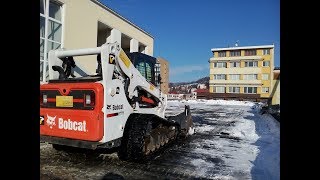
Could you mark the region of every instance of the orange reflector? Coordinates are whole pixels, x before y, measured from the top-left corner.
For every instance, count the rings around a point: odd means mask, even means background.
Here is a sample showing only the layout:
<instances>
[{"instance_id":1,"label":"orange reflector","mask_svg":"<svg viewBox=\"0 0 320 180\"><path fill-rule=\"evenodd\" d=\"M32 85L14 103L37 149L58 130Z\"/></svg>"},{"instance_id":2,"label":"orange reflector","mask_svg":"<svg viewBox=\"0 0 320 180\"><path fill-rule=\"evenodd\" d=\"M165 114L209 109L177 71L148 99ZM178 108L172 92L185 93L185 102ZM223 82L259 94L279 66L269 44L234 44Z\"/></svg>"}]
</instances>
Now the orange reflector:
<instances>
[{"instance_id":1,"label":"orange reflector","mask_svg":"<svg viewBox=\"0 0 320 180\"><path fill-rule=\"evenodd\" d=\"M141 99L142 102L145 102L151 104L155 104L155 103L152 99L142 96Z\"/></svg>"}]
</instances>

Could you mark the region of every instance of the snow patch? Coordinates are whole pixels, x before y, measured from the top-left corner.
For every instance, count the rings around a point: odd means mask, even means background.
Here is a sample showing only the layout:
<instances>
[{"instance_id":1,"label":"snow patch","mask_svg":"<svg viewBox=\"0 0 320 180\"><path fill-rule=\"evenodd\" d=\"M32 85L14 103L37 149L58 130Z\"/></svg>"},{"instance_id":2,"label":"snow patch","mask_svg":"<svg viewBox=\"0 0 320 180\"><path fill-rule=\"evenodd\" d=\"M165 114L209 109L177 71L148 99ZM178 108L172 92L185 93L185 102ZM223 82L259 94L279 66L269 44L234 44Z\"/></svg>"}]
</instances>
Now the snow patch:
<instances>
[{"instance_id":1,"label":"snow patch","mask_svg":"<svg viewBox=\"0 0 320 180\"><path fill-rule=\"evenodd\" d=\"M232 180L236 179L231 176L226 175L228 176L221 175L218 175L214 177L213 176L213 180Z\"/></svg>"},{"instance_id":2,"label":"snow patch","mask_svg":"<svg viewBox=\"0 0 320 180\"><path fill-rule=\"evenodd\" d=\"M216 118L212 117L214 118L210 117L206 117L205 120L208 120L213 121L218 119Z\"/></svg>"},{"instance_id":3,"label":"snow patch","mask_svg":"<svg viewBox=\"0 0 320 180\"><path fill-rule=\"evenodd\" d=\"M191 135L195 133L195 128L193 127L189 127L188 134Z\"/></svg>"},{"instance_id":4,"label":"snow patch","mask_svg":"<svg viewBox=\"0 0 320 180\"><path fill-rule=\"evenodd\" d=\"M199 132L209 132L215 129L215 127L210 125L203 125L205 126L200 126L196 127L196 131Z\"/></svg>"},{"instance_id":5,"label":"snow patch","mask_svg":"<svg viewBox=\"0 0 320 180\"><path fill-rule=\"evenodd\" d=\"M214 166L214 164L210 162L208 162L202 159L194 159L190 161L192 162L191 163L194 167L195 165L195 168L197 176L205 176L207 175L206 171L207 173L208 168L213 168Z\"/></svg>"},{"instance_id":6,"label":"snow patch","mask_svg":"<svg viewBox=\"0 0 320 180\"><path fill-rule=\"evenodd\" d=\"M226 115L226 113L221 113L217 112L219 113L214 113L221 117L225 117Z\"/></svg>"}]
</instances>

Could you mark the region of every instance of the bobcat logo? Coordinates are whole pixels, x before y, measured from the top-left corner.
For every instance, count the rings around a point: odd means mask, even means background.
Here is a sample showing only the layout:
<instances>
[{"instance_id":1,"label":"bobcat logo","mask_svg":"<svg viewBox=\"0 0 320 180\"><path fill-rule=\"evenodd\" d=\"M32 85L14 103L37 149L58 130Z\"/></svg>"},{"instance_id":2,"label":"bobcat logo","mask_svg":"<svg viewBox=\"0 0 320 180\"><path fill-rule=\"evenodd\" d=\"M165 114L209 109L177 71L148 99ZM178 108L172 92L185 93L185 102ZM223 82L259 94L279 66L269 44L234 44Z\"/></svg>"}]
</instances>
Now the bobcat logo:
<instances>
[{"instance_id":1,"label":"bobcat logo","mask_svg":"<svg viewBox=\"0 0 320 180\"><path fill-rule=\"evenodd\" d=\"M56 125L55 122L56 115L55 117L50 117L52 116L47 115L47 119L46 123L52 130L52 127Z\"/></svg>"}]
</instances>

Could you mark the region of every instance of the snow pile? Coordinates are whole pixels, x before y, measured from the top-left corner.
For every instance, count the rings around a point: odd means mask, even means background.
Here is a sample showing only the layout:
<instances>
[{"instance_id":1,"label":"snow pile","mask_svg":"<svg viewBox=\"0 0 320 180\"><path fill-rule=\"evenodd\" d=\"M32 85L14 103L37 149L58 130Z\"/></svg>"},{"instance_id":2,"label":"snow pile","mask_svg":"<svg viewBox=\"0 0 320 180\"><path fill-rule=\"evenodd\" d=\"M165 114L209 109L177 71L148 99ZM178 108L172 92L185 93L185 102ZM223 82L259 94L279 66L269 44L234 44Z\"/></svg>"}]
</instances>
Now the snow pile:
<instances>
[{"instance_id":1,"label":"snow pile","mask_svg":"<svg viewBox=\"0 0 320 180\"><path fill-rule=\"evenodd\" d=\"M257 141L259 138L260 137L256 134L255 127L255 123L254 121L250 121L243 119L242 118L238 124L237 122L237 126L234 127L230 133L231 136L241 138L239 139L247 140L253 142Z\"/></svg>"},{"instance_id":2,"label":"snow pile","mask_svg":"<svg viewBox=\"0 0 320 180\"><path fill-rule=\"evenodd\" d=\"M279 179L280 175L280 123L274 119L271 115L267 114L260 115L260 111L264 103L257 103L246 101L222 100L169 100L167 108L168 112L179 112L183 111L185 105L190 105L192 115L194 116L194 123L196 131L196 136L206 135L206 139L198 139L189 144L194 147L190 152L201 156L191 159L190 162L195 167L194 171L201 177L206 177L221 179ZM216 169L220 169L218 174L214 174L214 178L211 173ZM212 159L220 159L216 163ZM208 135L212 135L211 139Z\"/></svg>"},{"instance_id":3,"label":"snow pile","mask_svg":"<svg viewBox=\"0 0 320 180\"><path fill-rule=\"evenodd\" d=\"M276 121L275 120L270 114L265 114L263 115L262 116L263 120L267 122L268 128L270 135L271 135L276 138L280 138L280 122Z\"/></svg>"},{"instance_id":4,"label":"snow pile","mask_svg":"<svg viewBox=\"0 0 320 180\"><path fill-rule=\"evenodd\" d=\"M252 175L253 179L279 179L280 175L280 123L274 119L271 115L267 114L263 114L265 115L260 115L260 119L255 120L257 128L256 126L257 133L260 137L255 143L260 151L255 160L254 165L255 165L252 170Z\"/></svg>"}]
</instances>

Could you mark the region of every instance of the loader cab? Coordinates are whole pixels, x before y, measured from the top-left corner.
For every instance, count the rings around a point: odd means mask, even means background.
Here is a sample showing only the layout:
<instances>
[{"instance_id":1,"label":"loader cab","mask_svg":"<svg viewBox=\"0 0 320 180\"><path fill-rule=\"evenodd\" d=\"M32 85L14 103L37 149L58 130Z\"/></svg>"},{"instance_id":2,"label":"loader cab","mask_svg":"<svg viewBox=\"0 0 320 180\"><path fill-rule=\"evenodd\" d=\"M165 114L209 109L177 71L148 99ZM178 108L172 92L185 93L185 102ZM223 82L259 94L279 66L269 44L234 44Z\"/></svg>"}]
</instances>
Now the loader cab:
<instances>
[{"instance_id":1,"label":"loader cab","mask_svg":"<svg viewBox=\"0 0 320 180\"><path fill-rule=\"evenodd\" d=\"M142 76L146 78L146 80L156 86L160 83L155 81L157 80L155 79L160 79L155 76L159 76L155 74L155 69L157 62L156 58L142 53L137 52L133 52L131 53L126 53L129 58L136 69L140 72Z\"/></svg>"}]
</instances>

